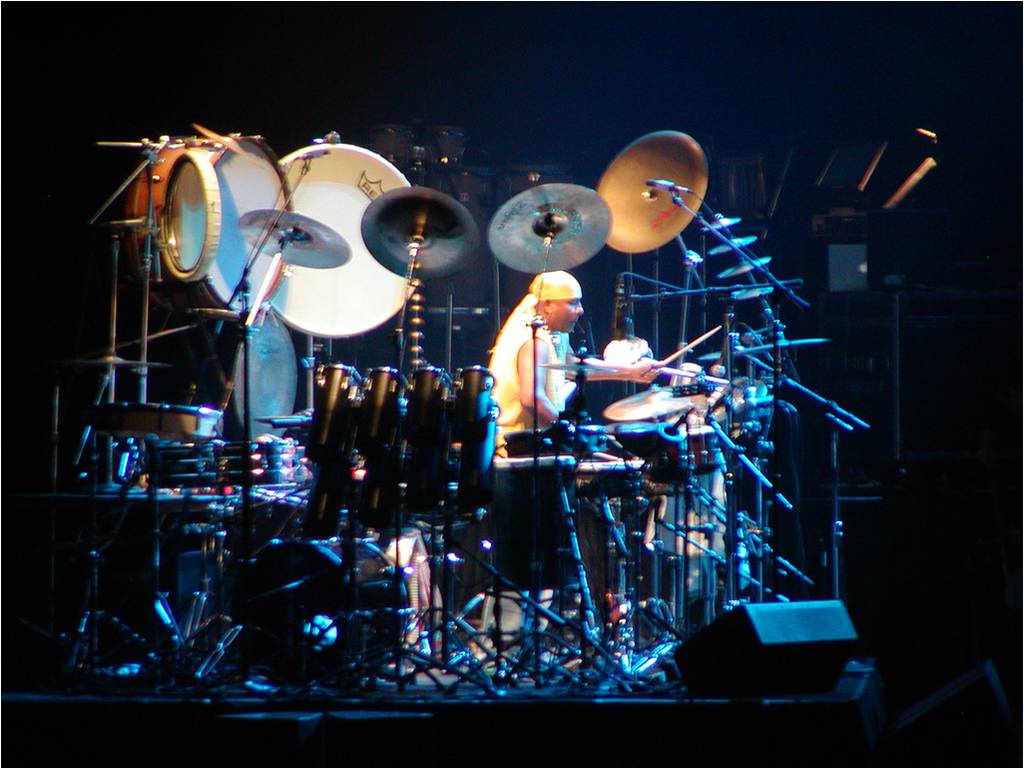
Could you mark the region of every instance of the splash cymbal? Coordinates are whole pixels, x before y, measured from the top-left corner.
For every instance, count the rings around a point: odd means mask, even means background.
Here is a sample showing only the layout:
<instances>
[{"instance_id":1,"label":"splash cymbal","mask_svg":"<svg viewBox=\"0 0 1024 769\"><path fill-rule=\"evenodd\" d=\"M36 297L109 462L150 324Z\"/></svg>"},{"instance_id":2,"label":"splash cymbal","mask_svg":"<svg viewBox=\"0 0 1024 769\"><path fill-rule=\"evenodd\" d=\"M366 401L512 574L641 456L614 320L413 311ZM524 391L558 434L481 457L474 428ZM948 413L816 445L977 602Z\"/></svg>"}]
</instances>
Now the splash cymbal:
<instances>
[{"instance_id":1,"label":"splash cymbal","mask_svg":"<svg viewBox=\"0 0 1024 769\"><path fill-rule=\"evenodd\" d=\"M757 241L757 236L745 236L731 239L731 243L740 248L748 246ZM732 252L735 250L731 245L723 244L709 250L708 256L716 256Z\"/></svg>"},{"instance_id":2,"label":"splash cymbal","mask_svg":"<svg viewBox=\"0 0 1024 769\"><path fill-rule=\"evenodd\" d=\"M717 275L717 279L726 279L738 276L750 272L756 266L763 266L771 262L772 257L767 256L754 259L750 262L744 262L722 271Z\"/></svg>"},{"instance_id":3,"label":"splash cymbal","mask_svg":"<svg viewBox=\"0 0 1024 769\"><path fill-rule=\"evenodd\" d=\"M240 232L250 245L266 241L265 251L285 241L281 251L283 261L298 266L319 269L329 269L346 264L351 258L351 249L340 234L321 222L299 213L272 209L257 209L244 214L239 220ZM265 238L268 229L274 230Z\"/></svg>"}]
</instances>

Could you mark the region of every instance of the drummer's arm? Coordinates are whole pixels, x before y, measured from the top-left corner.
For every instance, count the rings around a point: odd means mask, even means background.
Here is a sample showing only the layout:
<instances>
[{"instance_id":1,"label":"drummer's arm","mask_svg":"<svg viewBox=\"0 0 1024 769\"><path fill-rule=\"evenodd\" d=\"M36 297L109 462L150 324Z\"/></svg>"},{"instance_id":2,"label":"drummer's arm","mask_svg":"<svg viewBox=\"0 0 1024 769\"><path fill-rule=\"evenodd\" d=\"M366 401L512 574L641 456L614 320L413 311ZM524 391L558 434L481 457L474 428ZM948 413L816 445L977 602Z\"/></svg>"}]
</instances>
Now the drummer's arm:
<instances>
[{"instance_id":1,"label":"drummer's arm","mask_svg":"<svg viewBox=\"0 0 1024 769\"><path fill-rule=\"evenodd\" d=\"M517 358L517 363L520 385L519 397L521 406L528 412L532 413L534 409L534 393L536 396L536 407L538 414L537 423L545 426L558 419L558 411L547 396L546 389L548 370L541 366L550 362L550 347L542 339L534 340L534 356L530 352L530 342L525 343L520 349ZM535 366L537 377L534 377Z\"/></svg>"}]
</instances>

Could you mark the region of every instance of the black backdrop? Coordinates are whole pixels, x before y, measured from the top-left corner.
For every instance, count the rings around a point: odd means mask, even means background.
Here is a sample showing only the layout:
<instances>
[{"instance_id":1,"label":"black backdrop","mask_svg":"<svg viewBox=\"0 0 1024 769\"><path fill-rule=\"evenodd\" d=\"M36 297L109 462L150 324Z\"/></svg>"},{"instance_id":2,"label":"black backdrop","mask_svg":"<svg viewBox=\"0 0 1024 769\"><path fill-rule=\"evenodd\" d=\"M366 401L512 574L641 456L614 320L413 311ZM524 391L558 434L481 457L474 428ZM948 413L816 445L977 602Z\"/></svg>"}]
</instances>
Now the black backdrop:
<instances>
[{"instance_id":1,"label":"black backdrop","mask_svg":"<svg viewBox=\"0 0 1024 769\"><path fill-rule=\"evenodd\" d=\"M592 186L617 152L632 140L657 129L686 131L702 144L711 163L712 204L720 194L715 163L729 153L761 153L772 190L788 157L792 158L772 229L775 274L800 277L814 180L831 148L842 143L892 142L875 182L878 196L891 189L929 151L941 161L907 204L949 211L952 286L1020 291L1021 9L1018 4L692 4L688 3L456 4L146 4L4 4L4 50L4 396L4 491L46 488L52 361L74 357L104 346L106 311L106 236L85 226L88 218L138 162L130 151L96 148L95 141L191 134L194 121L224 132L261 133L281 156L335 128L345 141L365 146L371 124L462 125L468 137L467 161L497 169L518 163L564 163L577 183ZM607 340L614 275L625 267L625 256L607 248L579 271L598 345ZM1019 393L1020 319L997 329L1008 361L972 361L969 367L998 372ZM493 318L458 335L456 359L485 362ZM680 280L678 253L668 248L634 261L648 275L657 260L663 279ZM366 366L380 350L359 339L339 343L338 356ZM64 394L70 411L91 395L93 379L78 375ZM514 302L528 278L504 269L503 308ZM488 287L478 294L461 282L463 305L492 302ZM913 132L920 126L936 131L940 142L933 148ZM668 321L661 332L664 350L678 330ZM1011 550L1019 559L1019 526Z\"/></svg>"}]
</instances>

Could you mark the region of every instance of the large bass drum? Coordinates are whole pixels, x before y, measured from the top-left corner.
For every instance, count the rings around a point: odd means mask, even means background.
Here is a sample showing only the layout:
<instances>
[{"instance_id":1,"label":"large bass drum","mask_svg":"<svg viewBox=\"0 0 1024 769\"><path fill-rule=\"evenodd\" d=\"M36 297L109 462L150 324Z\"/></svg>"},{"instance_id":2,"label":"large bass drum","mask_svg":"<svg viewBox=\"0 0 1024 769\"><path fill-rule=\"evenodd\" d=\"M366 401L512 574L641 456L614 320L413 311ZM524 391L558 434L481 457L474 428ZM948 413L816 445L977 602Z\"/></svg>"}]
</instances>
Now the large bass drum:
<instances>
[{"instance_id":1,"label":"large bass drum","mask_svg":"<svg viewBox=\"0 0 1024 769\"><path fill-rule=\"evenodd\" d=\"M159 155L153 171L153 209L158 231L154 252L159 254L164 286L169 289L187 287L188 303L204 306L241 308L241 297L232 298L251 250L238 225L241 216L253 210L281 208L287 199L286 183L273 153L261 137L241 137L236 140L245 151L241 153L229 151L221 144L210 140L190 138L173 140ZM148 206L146 176L141 175L126 192L126 213L129 218L145 218ZM265 250L254 265L250 278L250 285L258 287L269 264L271 254ZM139 263L138 255L144 247L144 235L129 244Z\"/></svg>"},{"instance_id":2,"label":"large bass drum","mask_svg":"<svg viewBox=\"0 0 1024 769\"><path fill-rule=\"evenodd\" d=\"M406 284L404 279L381 266L367 250L361 235L361 223L364 212L372 200L393 189L411 186L400 171L385 159L369 150L346 144L321 144L300 149L283 158L280 165L293 191L293 210L326 224L340 234L351 248L351 259L346 264L330 269L312 269L291 264L270 302L289 326L307 333L327 337L347 337L363 333L381 325L398 312L405 300Z\"/></svg>"}]
</instances>

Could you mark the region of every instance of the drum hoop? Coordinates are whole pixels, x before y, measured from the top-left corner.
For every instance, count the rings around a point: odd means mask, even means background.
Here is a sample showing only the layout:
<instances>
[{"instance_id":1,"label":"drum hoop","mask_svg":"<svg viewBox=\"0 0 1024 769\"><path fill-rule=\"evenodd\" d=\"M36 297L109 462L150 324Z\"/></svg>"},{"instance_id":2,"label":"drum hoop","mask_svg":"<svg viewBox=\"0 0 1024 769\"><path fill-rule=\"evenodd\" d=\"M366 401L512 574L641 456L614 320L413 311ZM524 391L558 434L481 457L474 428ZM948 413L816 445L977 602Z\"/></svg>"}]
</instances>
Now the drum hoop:
<instances>
[{"instance_id":1,"label":"drum hoop","mask_svg":"<svg viewBox=\"0 0 1024 769\"><path fill-rule=\"evenodd\" d=\"M161 261L165 270L173 279L184 282L195 282L204 280L219 246L222 225L220 187L210 151L190 147L178 159L171 170L160 227L163 244L161 251ZM168 235L168 221L180 172L179 164L184 161L190 162L198 173L203 192L206 223L200 255L194 268L180 269L180 254Z\"/></svg>"}]
</instances>

